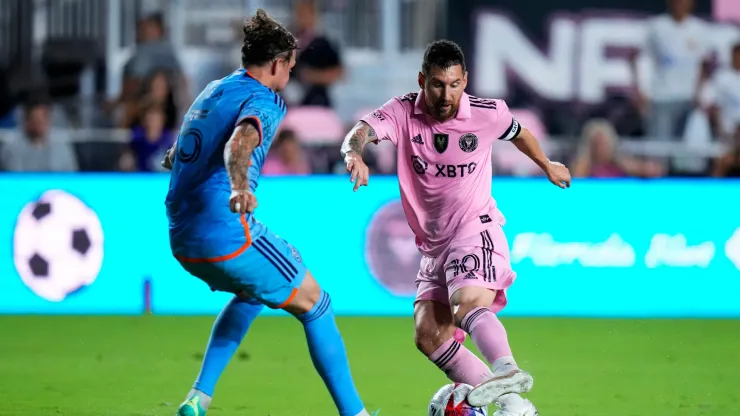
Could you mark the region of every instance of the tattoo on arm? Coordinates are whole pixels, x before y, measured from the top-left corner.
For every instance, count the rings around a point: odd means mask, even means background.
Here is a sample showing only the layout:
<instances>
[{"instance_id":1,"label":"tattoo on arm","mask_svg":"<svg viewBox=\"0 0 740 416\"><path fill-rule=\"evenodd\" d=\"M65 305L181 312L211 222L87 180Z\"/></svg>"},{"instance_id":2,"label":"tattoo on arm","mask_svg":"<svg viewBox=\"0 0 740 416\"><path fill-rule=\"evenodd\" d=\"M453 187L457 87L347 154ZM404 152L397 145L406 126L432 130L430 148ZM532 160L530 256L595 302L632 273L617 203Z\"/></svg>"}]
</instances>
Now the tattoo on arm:
<instances>
[{"instance_id":1,"label":"tattoo on arm","mask_svg":"<svg viewBox=\"0 0 740 416\"><path fill-rule=\"evenodd\" d=\"M231 185L232 190L249 190L248 173L248 169L251 163L251 156L255 148L259 145L260 141L259 131L250 123L243 123L237 127L228 141L225 146L224 153L224 159L226 168Z\"/></svg>"},{"instance_id":2,"label":"tattoo on arm","mask_svg":"<svg viewBox=\"0 0 740 416\"><path fill-rule=\"evenodd\" d=\"M368 124L360 120L346 136L342 145L341 150L342 155L345 156L349 153L353 153L361 155L365 145L370 142L377 142L378 138L373 128Z\"/></svg>"}]
</instances>

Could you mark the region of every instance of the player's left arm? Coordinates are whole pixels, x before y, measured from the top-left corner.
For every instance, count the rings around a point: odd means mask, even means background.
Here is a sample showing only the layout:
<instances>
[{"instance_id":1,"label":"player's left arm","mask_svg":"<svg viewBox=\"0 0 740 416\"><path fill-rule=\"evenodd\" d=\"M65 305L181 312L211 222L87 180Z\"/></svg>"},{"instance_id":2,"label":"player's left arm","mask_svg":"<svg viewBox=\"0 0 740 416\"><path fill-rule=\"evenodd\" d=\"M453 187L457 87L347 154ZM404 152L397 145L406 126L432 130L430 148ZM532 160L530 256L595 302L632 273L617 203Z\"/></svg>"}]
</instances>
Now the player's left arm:
<instances>
[{"instance_id":1,"label":"player's left arm","mask_svg":"<svg viewBox=\"0 0 740 416\"><path fill-rule=\"evenodd\" d=\"M173 162L174 164L174 159L176 152L177 141L175 141L170 149L168 149L161 163L162 167L168 170L172 170Z\"/></svg>"},{"instance_id":2,"label":"player's left arm","mask_svg":"<svg viewBox=\"0 0 740 416\"><path fill-rule=\"evenodd\" d=\"M249 212L253 212L257 205L257 200L250 190L248 172L253 152L261 143L261 133L258 123L253 122L253 118L246 118L238 124L224 148L224 162L231 186L230 207L233 212L243 214Z\"/></svg>"},{"instance_id":3,"label":"player's left arm","mask_svg":"<svg viewBox=\"0 0 740 416\"><path fill-rule=\"evenodd\" d=\"M566 188L570 186L571 180L571 176L567 167L558 162L554 162L549 160L542 150L536 138L528 129L520 127L518 132L510 140L517 148L520 151L527 156L542 169L553 184L562 188Z\"/></svg>"}]
</instances>

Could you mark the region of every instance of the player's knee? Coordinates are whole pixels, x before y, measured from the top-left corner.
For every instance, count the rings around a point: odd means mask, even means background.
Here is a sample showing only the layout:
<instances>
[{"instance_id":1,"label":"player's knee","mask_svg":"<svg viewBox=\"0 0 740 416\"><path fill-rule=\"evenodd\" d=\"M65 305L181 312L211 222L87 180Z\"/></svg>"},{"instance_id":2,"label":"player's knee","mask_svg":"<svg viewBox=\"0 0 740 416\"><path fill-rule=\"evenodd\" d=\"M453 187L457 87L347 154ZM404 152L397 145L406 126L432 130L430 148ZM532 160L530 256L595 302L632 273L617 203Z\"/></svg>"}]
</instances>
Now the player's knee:
<instances>
[{"instance_id":1,"label":"player's knee","mask_svg":"<svg viewBox=\"0 0 740 416\"><path fill-rule=\"evenodd\" d=\"M283 307L284 310L295 316L298 316L306 313L312 310L321 297L322 289L310 273L306 272L306 276L289 304Z\"/></svg>"},{"instance_id":2,"label":"player's knee","mask_svg":"<svg viewBox=\"0 0 740 416\"><path fill-rule=\"evenodd\" d=\"M492 305L496 295L496 291L480 287L465 287L459 289L451 296L450 301L452 309L453 319L455 326L460 327L463 320L468 313L475 308L484 307L488 308Z\"/></svg>"},{"instance_id":3,"label":"player's knee","mask_svg":"<svg viewBox=\"0 0 740 416\"><path fill-rule=\"evenodd\" d=\"M449 332L436 327L432 328L431 325L426 325L422 324L415 327L414 340L417 349L427 357L431 356L450 336L445 337L444 333Z\"/></svg>"}]
</instances>

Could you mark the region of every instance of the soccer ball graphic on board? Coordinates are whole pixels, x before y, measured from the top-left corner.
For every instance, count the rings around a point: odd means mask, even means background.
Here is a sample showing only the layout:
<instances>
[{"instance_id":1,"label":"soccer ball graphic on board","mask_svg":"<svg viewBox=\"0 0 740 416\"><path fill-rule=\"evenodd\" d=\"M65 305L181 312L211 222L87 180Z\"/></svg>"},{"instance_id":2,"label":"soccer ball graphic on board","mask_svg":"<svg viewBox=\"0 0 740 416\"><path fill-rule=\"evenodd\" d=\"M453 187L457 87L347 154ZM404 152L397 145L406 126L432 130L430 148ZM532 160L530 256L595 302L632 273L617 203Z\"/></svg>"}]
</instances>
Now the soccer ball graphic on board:
<instances>
[{"instance_id":1,"label":"soccer ball graphic on board","mask_svg":"<svg viewBox=\"0 0 740 416\"><path fill-rule=\"evenodd\" d=\"M75 196L60 190L51 190L42 194L40 198L25 205L18 216L14 234L13 255L16 269L24 284L40 297L53 302L60 302L74 292L93 283L99 274L103 259L103 233L100 221L95 212Z\"/></svg>"}]
</instances>

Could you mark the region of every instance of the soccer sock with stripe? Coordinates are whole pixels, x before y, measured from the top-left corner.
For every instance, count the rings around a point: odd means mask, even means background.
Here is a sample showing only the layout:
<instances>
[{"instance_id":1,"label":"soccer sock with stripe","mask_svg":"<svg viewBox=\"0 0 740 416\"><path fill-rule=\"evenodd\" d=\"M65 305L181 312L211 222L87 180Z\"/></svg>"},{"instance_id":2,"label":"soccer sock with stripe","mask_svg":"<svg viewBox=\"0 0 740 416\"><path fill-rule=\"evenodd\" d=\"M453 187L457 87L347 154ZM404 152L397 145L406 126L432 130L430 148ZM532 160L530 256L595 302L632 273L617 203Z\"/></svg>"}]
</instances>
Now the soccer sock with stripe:
<instances>
[{"instance_id":1,"label":"soccer sock with stripe","mask_svg":"<svg viewBox=\"0 0 740 416\"><path fill-rule=\"evenodd\" d=\"M213 396L215 385L225 368L246 334L248 329L262 309L264 305L248 303L234 296L224 308L216 319L212 331L204 357L200 373L194 384L193 388L209 396Z\"/></svg>"},{"instance_id":2,"label":"soccer sock with stripe","mask_svg":"<svg viewBox=\"0 0 740 416\"><path fill-rule=\"evenodd\" d=\"M514 362L506 331L503 325L497 317L489 308L481 307L477 307L468 312L461 322L461 329L468 333L476 346L485 358L494 368L494 373L500 373L500 370L508 370L513 367L516 368L516 363Z\"/></svg>"},{"instance_id":3,"label":"soccer sock with stripe","mask_svg":"<svg viewBox=\"0 0 740 416\"><path fill-rule=\"evenodd\" d=\"M445 373L450 380L457 383L463 383L475 386L493 377L492 373L488 366L469 350L453 338L442 344L429 358L432 362Z\"/></svg>"},{"instance_id":4,"label":"soccer sock with stripe","mask_svg":"<svg viewBox=\"0 0 740 416\"><path fill-rule=\"evenodd\" d=\"M314 365L328 389L341 416L355 416L364 411L364 406L355 387L351 374L344 344L342 338L336 325L330 297L326 292L322 291L319 299L312 309L297 317L303 324L310 354Z\"/></svg>"}]
</instances>

